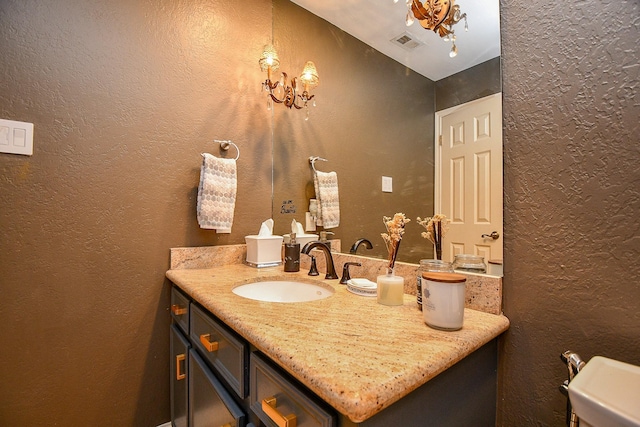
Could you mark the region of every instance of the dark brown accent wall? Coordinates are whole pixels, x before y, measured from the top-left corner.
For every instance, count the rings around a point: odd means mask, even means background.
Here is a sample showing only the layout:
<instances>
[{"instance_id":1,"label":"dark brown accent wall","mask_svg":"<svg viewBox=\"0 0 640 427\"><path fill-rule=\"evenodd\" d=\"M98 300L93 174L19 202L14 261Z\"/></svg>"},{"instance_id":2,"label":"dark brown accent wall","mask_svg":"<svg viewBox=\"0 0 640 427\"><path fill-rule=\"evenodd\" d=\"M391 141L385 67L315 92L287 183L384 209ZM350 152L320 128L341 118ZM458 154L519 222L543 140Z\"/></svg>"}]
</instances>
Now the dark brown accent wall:
<instances>
[{"instance_id":1,"label":"dark brown accent wall","mask_svg":"<svg viewBox=\"0 0 640 427\"><path fill-rule=\"evenodd\" d=\"M163 276L169 265L169 247L239 243L254 230L255 221L271 215L271 119L264 108L260 85L262 74L256 62L263 45L271 37L271 1L253 0L250 7L239 7L240 3L212 0L129 1L64 0L53 2L30 0L0 1L0 117L35 123L33 157L0 154L0 399L0 426L157 426L169 420L168 283ZM202 151L220 155L214 138L231 139L241 147L236 217L230 236L199 230L194 212Z\"/></svg>"},{"instance_id":2,"label":"dark brown accent wall","mask_svg":"<svg viewBox=\"0 0 640 427\"><path fill-rule=\"evenodd\" d=\"M568 375L558 356L565 350L577 351L585 360L599 354L640 366L640 144L640 103L637 98L640 79L638 16L640 5L637 1L601 2L594 0L565 4L525 0L501 1L504 120L505 205L504 310L512 325L503 340L500 355L499 426L562 426L564 422L566 401L557 388Z\"/></svg>"},{"instance_id":3,"label":"dark brown accent wall","mask_svg":"<svg viewBox=\"0 0 640 427\"><path fill-rule=\"evenodd\" d=\"M500 57L497 57L437 81L435 85L436 112L455 106L501 92L502 88L501 69Z\"/></svg>"}]
</instances>

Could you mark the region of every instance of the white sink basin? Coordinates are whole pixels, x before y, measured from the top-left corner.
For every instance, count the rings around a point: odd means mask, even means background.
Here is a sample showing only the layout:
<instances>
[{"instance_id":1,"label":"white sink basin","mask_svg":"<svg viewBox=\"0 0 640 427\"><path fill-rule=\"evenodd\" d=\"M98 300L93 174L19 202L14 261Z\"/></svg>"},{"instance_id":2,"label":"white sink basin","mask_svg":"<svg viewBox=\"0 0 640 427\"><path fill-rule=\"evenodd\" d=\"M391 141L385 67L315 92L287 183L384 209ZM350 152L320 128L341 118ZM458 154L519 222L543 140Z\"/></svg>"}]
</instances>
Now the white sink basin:
<instances>
[{"instance_id":1,"label":"white sink basin","mask_svg":"<svg viewBox=\"0 0 640 427\"><path fill-rule=\"evenodd\" d=\"M632 427L640 427L640 367L599 356L595 356L585 365L569 384L569 396L573 409L580 420L580 426L607 427L611 426Z\"/></svg>"},{"instance_id":2,"label":"white sink basin","mask_svg":"<svg viewBox=\"0 0 640 427\"><path fill-rule=\"evenodd\" d=\"M239 286L232 290L233 293L242 297L254 300L270 302L280 302L289 303L313 301L326 298L333 295L334 291L318 285L303 282L279 280L256 282Z\"/></svg>"}]
</instances>

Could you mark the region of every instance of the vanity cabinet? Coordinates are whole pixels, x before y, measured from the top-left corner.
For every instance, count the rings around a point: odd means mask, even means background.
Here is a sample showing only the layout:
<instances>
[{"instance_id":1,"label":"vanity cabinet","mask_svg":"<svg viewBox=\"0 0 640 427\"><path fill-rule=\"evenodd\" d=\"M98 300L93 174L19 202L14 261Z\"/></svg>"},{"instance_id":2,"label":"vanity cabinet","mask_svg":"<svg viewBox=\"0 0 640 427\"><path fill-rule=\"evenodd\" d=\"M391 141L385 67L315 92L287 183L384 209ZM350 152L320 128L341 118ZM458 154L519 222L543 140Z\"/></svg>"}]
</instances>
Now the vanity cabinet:
<instances>
[{"instance_id":1,"label":"vanity cabinet","mask_svg":"<svg viewBox=\"0 0 640 427\"><path fill-rule=\"evenodd\" d=\"M175 287L171 293L170 358L171 421L173 427L255 427L248 419L241 397L246 391L246 377L244 368L238 369L242 364L247 364L248 358L247 346L225 331ZM226 387L222 381L229 381Z\"/></svg>"},{"instance_id":2,"label":"vanity cabinet","mask_svg":"<svg viewBox=\"0 0 640 427\"><path fill-rule=\"evenodd\" d=\"M461 426L494 427L496 422L497 376L497 339L493 339L391 405L360 423L356 423L337 411L240 336L199 304L187 298L175 287L171 293L177 293L176 302L182 297L186 299L188 310L177 314L172 311L173 323L171 331L171 388L172 422L177 427L223 426L312 427L374 427L431 425L436 426ZM184 317L189 318L187 329L182 329Z\"/></svg>"},{"instance_id":3,"label":"vanity cabinet","mask_svg":"<svg viewBox=\"0 0 640 427\"><path fill-rule=\"evenodd\" d=\"M178 288L173 287L171 299L171 314L173 321L171 327L171 414L173 427L200 427L205 426L252 427L259 426L336 427L336 418L329 406L323 403L268 361L266 357L255 350L251 351L250 344L237 335L208 312L187 298Z\"/></svg>"}]
</instances>

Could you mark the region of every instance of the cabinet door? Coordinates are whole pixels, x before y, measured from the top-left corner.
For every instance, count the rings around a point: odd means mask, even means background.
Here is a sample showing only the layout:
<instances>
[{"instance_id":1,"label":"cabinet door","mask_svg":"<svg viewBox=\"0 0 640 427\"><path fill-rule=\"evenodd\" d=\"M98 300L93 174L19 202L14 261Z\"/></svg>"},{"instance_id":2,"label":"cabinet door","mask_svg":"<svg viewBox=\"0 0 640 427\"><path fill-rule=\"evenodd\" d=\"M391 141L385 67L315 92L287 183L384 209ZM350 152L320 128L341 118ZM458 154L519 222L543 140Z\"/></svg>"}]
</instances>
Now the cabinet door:
<instances>
[{"instance_id":1,"label":"cabinet door","mask_svg":"<svg viewBox=\"0 0 640 427\"><path fill-rule=\"evenodd\" d=\"M187 381L188 361L187 356L190 345L188 341L175 325L171 325L170 330L170 351L171 355L170 364L170 376L171 418L173 427L187 427L188 405L188 392Z\"/></svg>"},{"instance_id":2,"label":"cabinet door","mask_svg":"<svg viewBox=\"0 0 640 427\"><path fill-rule=\"evenodd\" d=\"M245 427L246 417L242 409L238 406L219 380L214 375L196 351L190 349L189 354L189 427L219 427L223 426L238 427Z\"/></svg>"}]
</instances>

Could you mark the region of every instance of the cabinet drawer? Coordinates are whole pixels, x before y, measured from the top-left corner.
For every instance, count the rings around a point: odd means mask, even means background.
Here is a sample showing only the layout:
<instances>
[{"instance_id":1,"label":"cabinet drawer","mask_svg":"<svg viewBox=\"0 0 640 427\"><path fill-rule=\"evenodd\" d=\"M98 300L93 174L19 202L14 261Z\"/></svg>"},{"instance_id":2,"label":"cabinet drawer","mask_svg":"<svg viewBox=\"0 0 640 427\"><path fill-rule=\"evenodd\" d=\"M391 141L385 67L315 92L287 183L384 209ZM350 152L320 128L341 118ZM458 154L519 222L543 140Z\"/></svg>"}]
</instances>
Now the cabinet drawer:
<instances>
[{"instance_id":1,"label":"cabinet drawer","mask_svg":"<svg viewBox=\"0 0 640 427\"><path fill-rule=\"evenodd\" d=\"M332 427L336 425L336 420L329 407L325 404L312 400L305 391L281 374L260 355L252 352L250 360L250 406L254 413L268 426L293 425L300 427Z\"/></svg>"},{"instance_id":2,"label":"cabinet drawer","mask_svg":"<svg viewBox=\"0 0 640 427\"><path fill-rule=\"evenodd\" d=\"M194 427L218 427L222 426L245 427L246 415L196 352L189 350L189 394L190 398L189 415L189 426Z\"/></svg>"},{"instance_id":3,"label":"cabinet drawer","mask_svg":"<svg viewBox=\"0 0 640 427\"><path fill-rule=\"evenodd\" d=\"M176 287L172 287L171 294L171 316L175 322L185 334L189 334L189 299L180 291Z\"/></svg>"},{"instance_id":4,"label":"cabinet drawer","mask_svg":"<svg viewBox=\"0 0 640 427\"><path fill-rule=\"evenodd\" d=\"M190 314L191 318L190 333L191 341L204 357L217 371L240 398L245 398L247 394L248 370L248 345L237 337L223 325L193 303Z\"/></svg>"}]
</instances>

